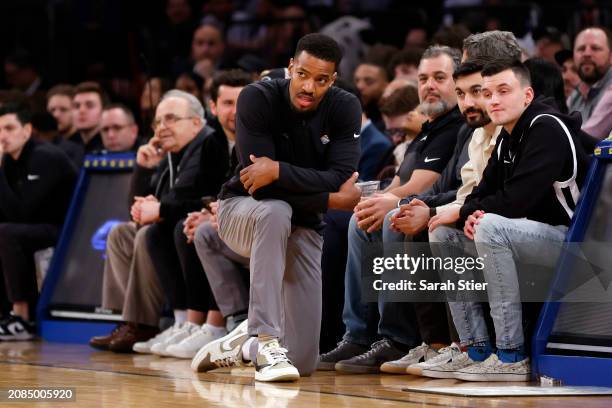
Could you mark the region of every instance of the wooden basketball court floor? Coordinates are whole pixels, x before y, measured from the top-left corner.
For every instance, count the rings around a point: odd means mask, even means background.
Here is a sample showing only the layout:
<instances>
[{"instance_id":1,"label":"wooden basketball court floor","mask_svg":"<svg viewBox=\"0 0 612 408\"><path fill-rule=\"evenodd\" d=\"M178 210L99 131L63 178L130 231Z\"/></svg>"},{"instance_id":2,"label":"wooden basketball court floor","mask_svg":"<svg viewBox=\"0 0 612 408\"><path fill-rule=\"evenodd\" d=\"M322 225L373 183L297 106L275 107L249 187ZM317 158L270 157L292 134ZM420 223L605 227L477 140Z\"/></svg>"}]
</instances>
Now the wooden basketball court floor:
<instances>
[{"instance_id":1,"label":"wooden basketball court floor","mask_svg":"<svg viewBox=\"0 0 612 408\"><path fill-rule=\"evenodd\" d=\"M192 373L188 361L147 355L128 354L122 355L98 351L84 345L37 342L0 342L0 389L14 388L69 387L74 389L77 401L0 403L0 406L81 407L178 407L261 407L272 408L295 407L428 407L436 408L453 407L485 407L498 408L523 406L561 408L579 406L583 408L612 406L612 396L592 397L457 397L402 391L407 386L421 385L460 386L461 382L453 380L431 380L409 376L377 375L344 375L331 372L319 372L296 383L268 384L254 382L251 370L217 371L210 373ZM500 384L480 384L485 387Z\"/></svg>"}]
</instances>

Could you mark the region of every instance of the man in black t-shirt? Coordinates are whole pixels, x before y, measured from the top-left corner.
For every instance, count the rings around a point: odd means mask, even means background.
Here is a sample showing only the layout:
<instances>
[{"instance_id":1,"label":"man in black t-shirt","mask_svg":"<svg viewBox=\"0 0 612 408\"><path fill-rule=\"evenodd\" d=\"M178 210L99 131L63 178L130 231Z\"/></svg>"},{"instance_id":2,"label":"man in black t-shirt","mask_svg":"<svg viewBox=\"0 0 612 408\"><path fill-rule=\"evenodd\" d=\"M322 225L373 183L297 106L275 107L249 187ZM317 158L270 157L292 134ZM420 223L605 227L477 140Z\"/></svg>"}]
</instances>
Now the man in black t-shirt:
<instances>
[{"instance_id":1,"label":"man in black t-shirt","mask_svg":"<svg viewBox=\"0 0 612 408\"><path fill-rule=\"evenodd\" d=\"M238 99L236 125L239 165L235 176L225 184L220 195L218 218L220 236L233 251L250 259L251 282L248 319L225 337L203 347L192 361L192 369L206 371L224 365L240 365L250 360L255 364L257 381L278 381L297 380L300 375L308 375L316 368L321 318L321 216L328 208L351 209L359 199L361 191L354 185L360 153L359 142L362 110L356 97L332 85L336 77L336 70L341 58L341 52L336 42L324 35L310 34L300 40L294 57L289 64L290 79L275 80L251 84L243 89Z\"/></svg>"}]
</instances>

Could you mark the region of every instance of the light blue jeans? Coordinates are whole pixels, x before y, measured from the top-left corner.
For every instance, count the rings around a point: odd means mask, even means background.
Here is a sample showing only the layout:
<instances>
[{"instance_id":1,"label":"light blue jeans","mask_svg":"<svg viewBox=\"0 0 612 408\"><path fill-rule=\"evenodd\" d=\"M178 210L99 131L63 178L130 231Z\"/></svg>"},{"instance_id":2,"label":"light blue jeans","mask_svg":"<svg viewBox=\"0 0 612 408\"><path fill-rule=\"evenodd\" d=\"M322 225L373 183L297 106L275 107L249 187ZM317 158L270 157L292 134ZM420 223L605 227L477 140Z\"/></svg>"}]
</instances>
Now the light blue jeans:
<instances>
[{"instance_id":1,"label":"light blue jeans","mask_svg":"<svg viewBox=\"0 0 612 408\"><path fill-rule=\"evenodd\" d=\"M385 300L384 293L379 294L378 305L379 319L377 327L371 327L375 324L371 320L368 310L368 304L362 301L362 252L368 243L382 242L386 244L403 243L405 238L404 234L390 230L390 217L399 210L395 209L391 211L386 215L381 229L370 234L358 228L354 214L351 218L348 231L348 252L345 277L345 298L342 318L346 328L344 339L352 343L368 346L375 340L376 335L391 339L405 345L413 346L417 344L419 337L415 323L414 311L411 304L396 302L389 302Z\"/></svg>"},{"instance_id":2,"label":"light blue jeans","mask_svg":"<svg viewBox=\"0 0 612 408\"><path fill-rule=\"evenodd\" d=\"M462 231L443 225L429 234L430 243L439 243L432 245L433 256L450 257L477 255L483 259L484 267L484 277L487 283L487 292L496 335L496 347L502 349L515 349L525 344L522 322L522 311L516 262L554 268L558 260L567 230L567 226L555 226L526 219L511 219L487 212L475 229L474 242L467 238ZM450 309L462 346L490 340L480 303L466 301L449 302Z\"/></svg>"}]
</instances>

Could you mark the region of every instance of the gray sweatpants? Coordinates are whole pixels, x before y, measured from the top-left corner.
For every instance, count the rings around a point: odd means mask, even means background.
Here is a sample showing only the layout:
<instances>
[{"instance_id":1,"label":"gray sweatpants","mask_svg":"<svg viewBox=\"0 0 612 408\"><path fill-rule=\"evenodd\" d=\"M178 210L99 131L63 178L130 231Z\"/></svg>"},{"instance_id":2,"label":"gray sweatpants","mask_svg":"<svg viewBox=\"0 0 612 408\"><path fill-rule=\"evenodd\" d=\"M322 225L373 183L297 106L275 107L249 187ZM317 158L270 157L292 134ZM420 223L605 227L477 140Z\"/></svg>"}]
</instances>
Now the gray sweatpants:
<instances>
[{"instance_id":1,"label":"gray sweatpants","mask_svg":"<svg viewBox=\"0 0 612 408\"><path fill-rule=\"evenodd\" d=\"M316 369L318 359L322 301L321 258L323 239L315 230L291 226L292 209L285 201L268 199L258 201L250 197L235 197L220 201L218 213L219 235L232 250L242 256L250 258L250 294L248 315L250 335L268 335L278 337L282 346L287 348L289 357L302 376L309 375Z\"/></svg>"},{"instance_id":2,"label":"gray sweatpants","mask_svg":"<svg viewBox=\"0 0 612 408\"><path fill-rule=\"evenodd\" d=\"M218 232L210 222L205 222L198 227L194 235L194 244L219 309L224 317L247 310L249 296L247 283L244 278L246 275L245 271L241 266L249 267L249 259L238 254L231 250L219 236Z\"/></svg>"}]
</instances>

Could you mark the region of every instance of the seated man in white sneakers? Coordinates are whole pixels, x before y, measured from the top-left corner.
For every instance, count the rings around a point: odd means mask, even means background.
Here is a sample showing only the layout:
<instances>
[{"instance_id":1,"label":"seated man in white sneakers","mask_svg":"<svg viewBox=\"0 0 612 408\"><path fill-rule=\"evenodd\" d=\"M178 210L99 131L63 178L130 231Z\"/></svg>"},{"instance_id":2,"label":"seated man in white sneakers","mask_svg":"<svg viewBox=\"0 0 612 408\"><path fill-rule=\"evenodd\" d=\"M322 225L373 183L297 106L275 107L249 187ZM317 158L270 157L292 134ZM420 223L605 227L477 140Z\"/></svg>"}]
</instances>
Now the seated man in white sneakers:
<instances>
[{"instance_id":1,"label":"seated man in white sneakers","mask_svg":"<svg viewBox=\"0 0 612 408\"><path fill-rule=\"evenodd\" d=\"M308 34L299 41L296 52L289 65L290 79L275 80L255 83L244 88L239 98L236 123L239 164L236 175L221 189L218 214L219 235L233 251L250 259L250 293L248 319L225 337L202 347L192 362L192 368L201 371L253 361L255 367L255 379L259 381L290 381L313 372L317 365L322 306L321 265L321 215L329 208L349 209L359 201L360 191L354 184L359 157L359 137L361 125L361 109L357 97L333 86L342 51L334 40L321 34Z\"/></svg>"},{"instance_id":2,"label":"seated man in white sneakers","mask_svg":"<svg viewBox=\"0 0 612 408\"><path fill-rule=\"evenodd\" d=\"M200 348L211 341L227 334L223 311L218 305L220 299L214 290L216 283L207 272L208 266L200 262L193 238L193 228L210 217L209 206L198 212L190 213L186 220L175 227L174 239L176 248L180 256L186 291L187 322L199 326L190 335L184 338L177 336L169 338L164 342L151 348L155 354L180 358L192 359ZM232 175L237 163L235 151L235 119L237 98L244 87L252 82L250 75L240 70L219 71L214 77L211 89L210 109L215 117L207 121L214 130L216 143L203 147L201 167L215 168L215 176L220 179L214 184L226 182ZM213 198L209 196L205 199L207 203ZM208 172L208 178L214 175Z\"/></svg>"},{"instance_id":3,"label":"seated man in white sneakers","mask_svg":"<svg viewBox=\"0 0 612 408\"><path fill-rule=\"evenodd\" d=\"M539 98L535 100L528 71L521 62L490 62L483 69L483 94L487 110L492 122L504 127L479 184L467 198L460 210L460 222L465 221L463 232L447 226L432 227L430 242L445 243L432 246L432 252L439 257L457 256L456 246L461 246L470 253L476 253L483 261L483 270L496 335L495 352L486 327L481 304L477 302L459 301L448 302L463 347L467 345L467 352L455 356L449 363L423 370L423 375L438 378L455 378L470 381L529 381L531 371L523 332L520 290L516 263L530 263L546 267L555 267L579 194L579 189L585 177L588 160L577 138L581 122L579 118L560 114L549 100Z\"/></svg>"}]
</instances>

